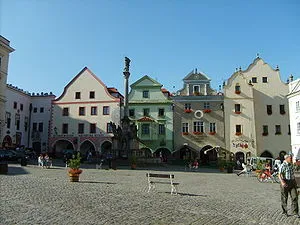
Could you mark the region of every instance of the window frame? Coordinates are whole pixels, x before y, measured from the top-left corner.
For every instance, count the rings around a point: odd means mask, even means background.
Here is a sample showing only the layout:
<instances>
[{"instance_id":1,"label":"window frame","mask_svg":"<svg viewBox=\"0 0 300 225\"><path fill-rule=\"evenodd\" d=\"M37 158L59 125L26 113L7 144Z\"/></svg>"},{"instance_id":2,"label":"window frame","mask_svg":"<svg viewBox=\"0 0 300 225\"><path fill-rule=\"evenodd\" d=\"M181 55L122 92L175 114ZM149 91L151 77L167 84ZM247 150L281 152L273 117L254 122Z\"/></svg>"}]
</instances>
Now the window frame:
<instances>
[{"instance_id":1,"label":"window frame","mask_svg":"<svg viewBox=\"0 0 300 225\"><path fill-rule=\"evenodd\" d=\"M262 77L262 83L268 83L268 77Z\"/></svg>"},{"instance_id":2,"label":"window frame","mask_svg":"<svg viewBox=\"0 0 300 225\"><path fill-rule=\"evenodd\" d=\"M93 116L97 116L97 109L98 111L97 106L91 106L91 108L90 115Z\"/></svg>"},{"instance_id":3,"label":"window frame","mask_svg":"<svg viewBox=\"0 0 300 225\"><path fill-rule=\"evenodd\" d=\"M89 98L91 99L95 99L95 91L90 91L89 94Z\"/></svg>"},{"instance_id":4,"label":"window frame","mask_svg":"<svg viewBox=\"0 0 300 225\"><path fill-rule=\"evenodd\" d=\"M86 115L85 108L85 107L80 106L79 108L78 115L81 116L85 116Z\"/></svg>"},{"instance_id":5,"label":"window frame","mask_svg":"<svg viewBox=\"0 0 300 225\"><path fill-rule=\"evenodd\" d=\"M75 99L81 99L81 92L75 92Z\"/></svg>"},{"instance_id":6,"label":"window frame","mask_svg":"<svg viewBox=\"0 0 300 225\"><path fill-rule=\"evenodd\" d=\"M77 129L78 134L84 134L85 128L84 123L78 123L78 131Z\"/></svg>"},{"instance_id":7,"label":"window frame","mask_svg":"<svg viewBox=\"0 0 300 225\"><path fill-rule=\"evenodd\" d=\"M62 126L62 134L68 134L69 130L68 127L68 123L63 123Z\"/></svg>"},{"instance_id":8,"label":"window frame","mask_svg":"<svg viewBox=\"0 0 300 225\"><path fill-rule=\"evenodd\" d=\"M96 123L90 123L90 134L96 134Z\"/></svg>"},{"instance_id":9,"label":"window frame","mask_svg":"<svg viewBox=\"0 0 300 225\"><path fill-rule=\"evenodd\" d=\"M110 115L110 106L103 106L102 114L105 115Z\"/></svg>"},{"instance_id":10,"label":"window frame","mask_svg":"<svg viewBox=\"0 0 300 225\"><path fill-rule=\"evenodd\" d=\"M143 123L141 126L141 135L150 135L150 124L148 123Z\"/></svg>"},{"instance_id":11,"label":"window frame","mask_svg":"<svg viewBox=\"0 0 300 225\"><path fill-rule=\"evenodd\" d=\"M150 98L150 94L149 90L143 90L142 95L143 98L145 98L149 99Z\"/></svg>"},{"instance_id":12,"label":"window frame","mask_svg":"<svg viewBox=\"0 0 300 225\"><path fill-rule=\"evenodd\" d=\"M64 107L62 111L62 116L69 116L69 107Z\"/></svg>"}]
</instances>

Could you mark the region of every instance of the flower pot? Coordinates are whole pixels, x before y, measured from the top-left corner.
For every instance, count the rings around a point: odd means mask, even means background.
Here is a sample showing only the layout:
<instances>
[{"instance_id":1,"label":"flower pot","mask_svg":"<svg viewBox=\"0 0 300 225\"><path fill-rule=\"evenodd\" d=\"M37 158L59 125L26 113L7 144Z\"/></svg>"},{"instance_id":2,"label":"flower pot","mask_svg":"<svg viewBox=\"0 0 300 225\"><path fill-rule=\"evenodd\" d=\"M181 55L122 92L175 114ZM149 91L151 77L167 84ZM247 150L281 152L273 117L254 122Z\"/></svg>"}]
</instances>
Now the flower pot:
<instances>
[{"instance_id":1,"label":"flower pot","mask_svg":"<svg viewBox=\"0 0 300 225\"><path fill-rule=\"evenodd\" d=\"M136 169L136 164L132 163L131 165L131 169Z\"/></svg>"},{"instance_id":2,"label":"flower pot","mask_svg":"<svg viewBox=\"0 0 300 225\"><path fill-rule=\"evenodd\" d=\"M73 169L71 168L68 172L70 179L71 182L78 182L79 180L79 176L82 172L82 170L80 169Z\"/></svg>"},{"instance_id":3,"label":"flower pot","mask_svg":"<svg viewBox=\"0 0 300 225\"><path fill-rule=\"evenodd\" d=\"M69 173L70 181L71 182L79 182L79 174L77 174Z\"/></svg>"}]
</instances>

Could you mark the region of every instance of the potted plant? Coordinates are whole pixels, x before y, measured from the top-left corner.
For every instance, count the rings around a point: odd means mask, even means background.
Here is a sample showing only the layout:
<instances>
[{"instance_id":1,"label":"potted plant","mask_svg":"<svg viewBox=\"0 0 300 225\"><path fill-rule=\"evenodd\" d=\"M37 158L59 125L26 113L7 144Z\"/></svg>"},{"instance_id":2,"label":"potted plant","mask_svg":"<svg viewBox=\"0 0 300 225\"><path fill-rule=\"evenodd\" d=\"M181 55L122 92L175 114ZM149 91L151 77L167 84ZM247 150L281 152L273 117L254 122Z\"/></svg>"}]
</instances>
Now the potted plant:
<instances>
[{"instance_id":1,"label":"potted plant","mask_svg":"<svg viewBox=\"0 0 300 225\"><path fill-rule=\"evenodd\" d=\"M227 173L233 173L233 169L235 165L235 162L231 161L227 161L226 163Z\"/></svg>"},{"instance_id":2,"label":"potted plant","mask_svg":"<svg viewBox=\"0 0 300 225\"><path fill-rule=\"evenodd\" d=\"M226 163L226 162L223 158L219 157L218 160L218 165L220 172L224 172L225 167Z\"/></svg>"},{"instance_id":3,"label":"potted plant","mask_svg":"<svg viewBox=\"0 0 300 225\"><path fill-rule=\"evenodd\" d=\"M137 163L137 159L135 155L132 155L130 159L131 163L131 169L136 169Z\"/></svg>"},{"instance_id":4,"label":"potted plant","mask_svg":"<svg viewBox=\"0 0 300 225\"><path fill-rule=\"evenodd\" d=\"M70 169L69 168L68 174L69 172L70 181L73 182L78 182L79 180L79 175L83 172L81 171L83 170L79 169L80 165L80 161L81 159L80 154L78 151L77 155L73 156L73 158L69 160L68 165Z\"/></svg>"}]
</instances>

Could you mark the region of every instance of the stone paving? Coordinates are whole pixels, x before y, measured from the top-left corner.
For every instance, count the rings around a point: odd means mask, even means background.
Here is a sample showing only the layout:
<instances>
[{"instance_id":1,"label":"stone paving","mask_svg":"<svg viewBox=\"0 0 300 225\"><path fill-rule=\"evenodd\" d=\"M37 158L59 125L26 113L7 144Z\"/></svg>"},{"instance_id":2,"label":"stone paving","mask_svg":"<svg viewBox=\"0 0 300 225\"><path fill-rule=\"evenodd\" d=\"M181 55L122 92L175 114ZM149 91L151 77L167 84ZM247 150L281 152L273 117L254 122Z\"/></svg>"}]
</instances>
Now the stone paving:
<instances>
[{"instance_id":1,"label":"stone paving","mask_svg":"<svg viewBox=\"0 0 300 225\"><path fill-rule=\"evenodd\" d=\"M294 216L286 217L281 214L279 184L265 183L259 183L255 177L239 176L235 174L220 173L216 170L200 169L196 172L188 172L179 167L159 168L160 172L174 173L176 181L180 182L178 195L170 195L170 186L162 184L157 186L153 193L146 193L147 185L146 172L154 169L131 170L125 167L117 170L99 170L91 168L86 168L81 175L79 183L69 182L66 168L57 166L50 169L44 169L31 165L24 167L14 164L9 164L9 175L0 175L0 225L23 224L103 224L157 224L161 225L168 224L199 224L210 225L221 224L232 225L251 224L255 225L260 224L300 224L300 220Z\"/></svg>"}]
</instances>

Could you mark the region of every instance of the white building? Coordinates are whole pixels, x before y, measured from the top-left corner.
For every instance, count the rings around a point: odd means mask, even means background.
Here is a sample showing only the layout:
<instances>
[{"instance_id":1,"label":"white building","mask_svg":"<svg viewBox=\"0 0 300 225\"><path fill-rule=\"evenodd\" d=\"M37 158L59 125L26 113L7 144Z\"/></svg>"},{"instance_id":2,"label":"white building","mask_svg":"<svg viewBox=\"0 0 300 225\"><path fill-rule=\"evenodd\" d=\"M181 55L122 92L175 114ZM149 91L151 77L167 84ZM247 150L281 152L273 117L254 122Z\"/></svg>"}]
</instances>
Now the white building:
<instances>
[{"instance_id":1,"label":"white building","mask_svg":"<svg viewBox=\"0 0 300 225\"><path fill-rule=\"evenodd\" d=\"M237 159L245 160L245 157L254 156L282 157L285 153L289 151L290 147L289 115L287 95L288 93L288 84L281 81L280 77L279 68L273 69L258 56L251 65L245 70L239 69L229 78L227 83L224 87L225 130L226 148L235 154Z\"/></svg>"},{"instance_id":2,"label":"white building","mask_svg":"<svg viewBox=\"0 0 300 225\"><path fill-rule=\"evenodd\" d=\"M48 147L48 134L49 124L51 112L51 102L55 97L52 93L48 94L49 93L32 94L12 85L7 85L6 93L7 99L5 106L5 118L4 137L2 142L2 146L13 148L21 146L33 148L37 152L43 151L47 151Z\"/></svg>"},{"instance_id":3,"label":"white building","mask_svg":"<svg viewBox=\"0 0 300 225\"><path fill-rule=\"evenodd\" d=\"M114 122L117 126L120 125L121 105L123 97L115 88L107 88L103 82L86 67L71 80L64 89L64 91L61 96L53 101L52 104L51 133L50 137L51 147L51 151L60 154L63 150L68 149L79 150L84 156L89 151L95 154L95 152L104 153L111 150L112 142L112 129L109 122Z\"/></svg>"},{"instance_id":4,"label":"white building","mask_svg":"<svg viewBox=\"0 0 300 225\"><path fill-rule=\"evenodd\" d=\"M9 55L10 53L14 51L14 50L10 45L10 41L6 39L0 35L0 143L2 143L3 142L4 134L3 130L5 126L5 112L6 92L6 86L8 73Z\"/></svg>"},{"instance_id":5,"label":"white building","mask_svg":"<svg viewBox=\"0 0 300 225\"><path fill-rule=\"evenodd\" d=\"M290 121L291 137L291 145L292 151L294 155L294 159L300 159L300 79L298 79L294 81L293 80L292 76L290 77L289 90L288 98L289 104Z\"/></svg>"}]
</instances>

